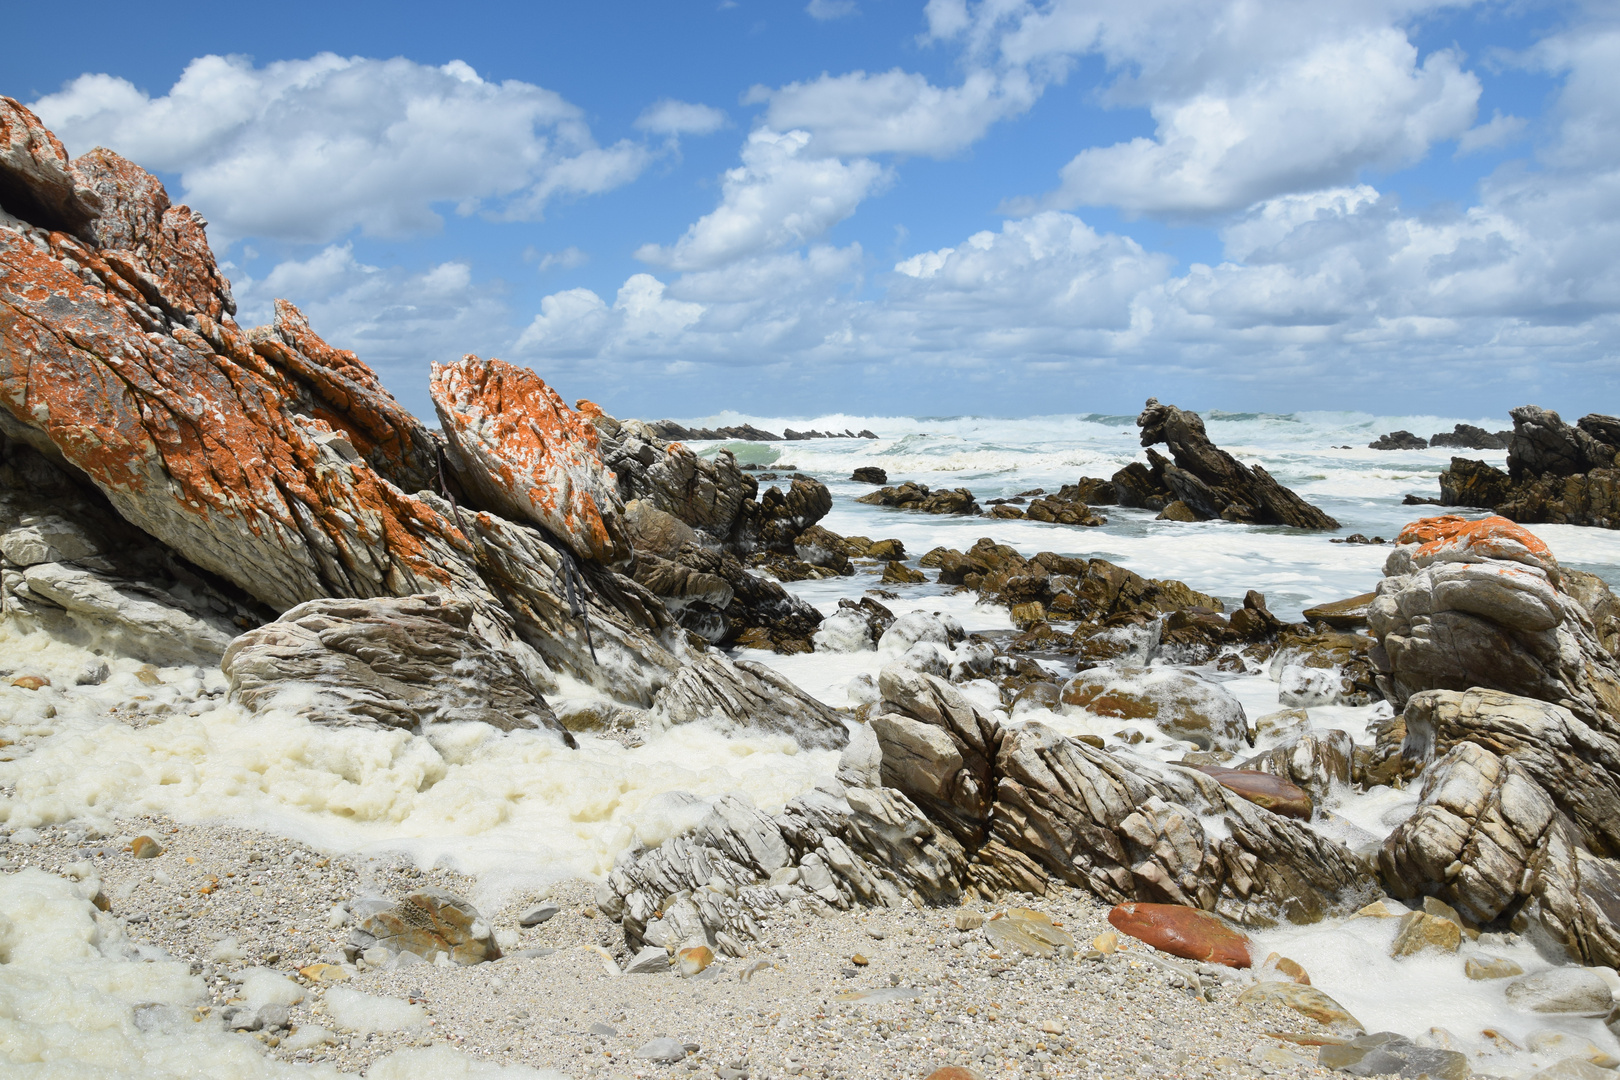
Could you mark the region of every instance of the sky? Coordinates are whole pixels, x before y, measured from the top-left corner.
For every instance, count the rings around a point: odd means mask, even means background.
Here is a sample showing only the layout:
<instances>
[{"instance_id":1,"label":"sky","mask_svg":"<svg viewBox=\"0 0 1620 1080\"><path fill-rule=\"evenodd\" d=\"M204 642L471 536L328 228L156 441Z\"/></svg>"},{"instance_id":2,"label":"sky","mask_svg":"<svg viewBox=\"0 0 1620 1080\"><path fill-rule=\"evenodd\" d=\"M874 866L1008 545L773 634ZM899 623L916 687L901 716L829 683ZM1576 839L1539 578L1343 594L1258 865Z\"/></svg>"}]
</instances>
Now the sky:
<instances>
[{"instance_id":1,"label":"sky","mask_svg":"<svg viewBox=\"0 0 1620 1080\"><path fill-rule=\"evenodd\" d=\"M408 407L429 417L428 366L472 352L531 366L568 399L588 397L618 416L1020 415L1135 412L1147 396L1201 409L1491 416L1531 401L1576 416L1620 408L1620 3L1396 0L784 0L534 3L101 4L13 9L0 70L0 91L35 110L75 155L105 145L159 175L173 197L202 212L247 326L268 320L273 298L292 299L330 342L356 351Z\"/></svg>"}]
</instances>

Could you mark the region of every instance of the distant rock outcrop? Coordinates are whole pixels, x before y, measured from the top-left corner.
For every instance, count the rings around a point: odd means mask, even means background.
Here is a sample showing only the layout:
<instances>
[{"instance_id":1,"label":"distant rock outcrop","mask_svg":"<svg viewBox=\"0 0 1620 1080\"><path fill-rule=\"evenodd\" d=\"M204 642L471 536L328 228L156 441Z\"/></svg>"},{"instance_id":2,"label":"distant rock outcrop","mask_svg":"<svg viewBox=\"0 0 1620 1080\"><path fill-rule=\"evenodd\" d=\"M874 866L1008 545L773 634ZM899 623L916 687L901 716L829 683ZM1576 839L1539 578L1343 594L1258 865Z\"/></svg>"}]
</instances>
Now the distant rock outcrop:
<instances>
[{"instance_id":1,"label":"distant rock outcrop","mask_svg":"<svg viewBox=\"0 0 1620 1080\"><path fill-rule=\"evenodd\" d=\"M1119 505L1163 511L1177 503L1182 504L1170 516L1190 520L1223 520L1246 523L1284 525L1310 529L1333 529L1339 526L1334 519L1276 481L1261 465L1245 466L1210 442L1199 415L1150 399L1136 422L1142 430L1141 444L1148 449L1148 465L1133 463L1116 473L1111 482L1112 494ZM1151 448L1162 442L1170 451L1173 463ZM1101 493L1101 482L1088 477L1079 483Z\"/></svg>"},{"instance_id":2,"label":"distant rock outcrop","mask_svg":"<svg viewBox=\"0 0 1620 1080\"><path fill-rule=\"evenodd\" d=\"M1420 450L1428 448L1430 442L1406 430L1398 430L1380 436L1368 444L1368 449L1381 450Z\"/></svg>"},{"instance_id":3,"label":"distant rock outcrop","mask_svg":"<svg viewBox=\"0 0 1620 1080\"><path fill-rule=\"evenodd\" d=\"M1510 410L1515 426L1508 440L1507 473L1470 459L1454 458L1450 469L1440 476L1442 505L1485 507L1512 521L1620 528L1620 472L1615 459L1620 450L1620 418L1589 413L1573 426L1563 422L1557 413L1532 405Z\"/></svg>"}]
</instances>

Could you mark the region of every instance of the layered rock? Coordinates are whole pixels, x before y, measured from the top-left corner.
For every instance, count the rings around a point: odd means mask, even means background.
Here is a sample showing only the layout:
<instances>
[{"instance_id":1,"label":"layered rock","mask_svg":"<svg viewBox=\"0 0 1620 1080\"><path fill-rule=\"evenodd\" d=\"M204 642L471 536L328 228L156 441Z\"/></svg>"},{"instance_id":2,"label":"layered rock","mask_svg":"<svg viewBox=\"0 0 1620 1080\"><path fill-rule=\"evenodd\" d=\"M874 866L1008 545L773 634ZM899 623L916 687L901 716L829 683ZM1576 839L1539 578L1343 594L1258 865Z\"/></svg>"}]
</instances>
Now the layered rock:
<instances>
[{"instance_id":1,"label":"layered rock","mask_svg":"<svg viewBox=\"0 0 1620 1080\"><path fill-rule=\"evenodd\" d=\"M280 707L315 721L338 726L363 725L422 732L433 723L479 721L504 730L539 728L554 731L571 747L575 742L533 687L534 677L522 668L527 654L498 652L472 630L474 604L429 594L404 598L324 599L300 604L275 621L237 637L226 650L220 666L230 681L232 697L253 710Z\"/></svg>"},{"instance_id":2,"label":"layered rock","mask_svg":"<svg viewBox=\"0 0 1620 1080\"><path fill-rule=\"evenodd\" d=\"M1422 519L1403 530L1368 613L1369 627L1380 646L1373 654L1383 695L1400 707L1414 694L1429 689L1492 689L1562 705L1584 722L1608 733L1620 732L1620 665L1598 640L1589 612L1562 587L1562 571L1544 544L1531 533L1499 516L1471 522L1456 516Z\"/></svg>"},{"instance_id":3,"label":"layered rock","mask_svg":"<svg viewBox=\"0 0 1620 1080\"><path fill-rule=\"evenodd\" d=\"M1452 432L1433 434L1428 441L1431 447L1452 447L1481 450L1498 450L1509 449L1512 431L1492 433L1473 425L1457 423Z\"/></svg>"},{"instance_id":4,"label":"layered rock","mask_svg":"<svg viewBox=\"0 0 1620 1080\"><path fill-rule=\"evenodd\" d=\"M70 477L93 486L106 507L173 564L165 571L241 590L255 617L234 619L236 630L315 600L391 601L433 595L462 622L426 635L445 656L459 652L474 666L511 662L537 696L565 673L632 707L648 708L684 665L708 669L719 661L683 632L657 596L607 565L628 555L603 457L638 462L641 451L598 431L614 426L595 408L569 412L536 376L497 362L469 360L439 369L435 390L450 441L445 447L388 394L359 358L322 342L294 307L278 302L273 325L244 331L230 319L235 305L207 247L201 218L169 204L157 179L104 150L72 162L32 114L7 98L0 105L0 434L31 447ZM703 491L696 457L660 446L617 481L649 498L668 498L689 527L788 540L826 507L813 488L754 503L755 485L736 474ZM406 679L384 689L316 636L289 643L288 662L326 672L354 701L373 701L379 722L433 711ZM17 604L89 619L97 606L136 607L113 597L124 585L40 570L37 593L19 565L6 584ZM510 671L484 680L488 715L500 723L523 690ZM33 522L27 561L68 534ZM785 724L774 697L732 721ZM476 712L475 687L465 683L446 707L458 716ZM744 676L720 664L715 680L747 686ZM219 639L193 633L199 655L218 649ZM358 612L343 619L369 627L355 639L382 631ZM240 617L243 605L224 603L215 614ZM723 600L723 590L705 581L707 600ZM82 564L74 571L106 576L113 571ZM447 449L452 475L440 475L441 451ZM433 657L414 656L410 664L431 669Z\"/></svg>"},{"instance_id":5,"label":"layered rock","mask_svg":"<svg viewBox=\"0 0 1620 1080\"><path fill-rule=\"evenodd\" d=\"M973 515L980 511L972 492L965 488L932 491L928 485L908 481L894 487L886 487L855 499L859 503L933 514Z\"/></svg>"},{"instance_id":6,"label":"layered rock","mask_svg":"<svg viewBox=\"0 0 1620 1080\"><path fill-rule=\"evenodd\" d=\"M1285 525L1310 529L1336 529L1338 522L1276 481L1261 465L1245 466L1210 441L1198 415L1150 399L1137 420L1143 447L1166 444L1174 463L1149 450L1150 469L1134 463L1112 479L1120 503L1164 511L1172 502L1182 502L1198 520L1220 519L1243 523Z\"/></svg>"},{"instance_id":7,"label":"layered rock","mask_svg":"<svg viewBox=\"0 0 1620 1080\"><path fill-rule=\"evenodd\" d=\"M456 364L434 364L430 390L447 438L449 456L458 481L485 507L510 519L531 521L568 545L577 556L606 564L626 562L630 556L615 479L602 463L597 431L588 418L568 408L559 396L533 372L496 360L485 361L470 355Z\"/></svg>"},{"instance_id":8,"label":"layered rock","mask_svg":"<svg viewBox=\"0 0 1620 1080\"><path fill-rule=\"evenodd\" d=\"M1616 455L1620 450L1620 418L1591 413L1573 425L1566 424L1556 412L1529 405L1509 410L1515 425L1507 444L1509 450L1506 473L1476 461L1458 458L1441 478L1442 505L1483 506L1508 519L1523 523L1556 523L1620 529L1620 472L1616 468Z\"/></svg>"},{"instance_id":9,"label":"layered rock","mask_svg":"<svg viewBox=\"0 0 1620 1080\"><path fill-rule=\"evenodd\" d=\"M734 663L719 654L705 654L702 662L684 665L653 703L654 712L673 725L703 721L729 728L749 728L790 735L807 749L840 749L849 741L841 715L808 695L771 669L742 659Z\"/></svg>"},{"instance_id":10,"label":"layered rock","mask_svg":"<svg viewBox=\"0 0 1620 1080\"><path fill-rule=\"evenodd\" d=\"M93 486L77 481L29 447L0 438L0 614L27 632L44 632L78 646L156 664L216 664L232 637L270 615L219 579L209 576L118 518Z\"/></svg>"}]
</instances>

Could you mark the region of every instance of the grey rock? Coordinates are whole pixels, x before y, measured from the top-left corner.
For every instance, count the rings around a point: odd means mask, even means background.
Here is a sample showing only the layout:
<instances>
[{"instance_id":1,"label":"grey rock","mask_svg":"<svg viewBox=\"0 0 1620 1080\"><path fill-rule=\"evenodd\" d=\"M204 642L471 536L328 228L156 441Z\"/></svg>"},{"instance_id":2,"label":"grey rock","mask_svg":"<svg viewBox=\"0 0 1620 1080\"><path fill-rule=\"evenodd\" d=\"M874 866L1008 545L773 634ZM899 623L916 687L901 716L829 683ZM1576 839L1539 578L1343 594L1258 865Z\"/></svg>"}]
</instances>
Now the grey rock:
<instances>
[{"instance_id":1,"label":"grey rock","mask_svg":"<svg viewBox=\"0 0 1620 1080\"><path fill-rule=\"evenodd\" d=\"M520 926L530 927L542 924L559 913L560 908L555 902L545 901L530 907L520 914L518 921Z\"/></svg>"},{"instance_id":2,"label":"grey rock","mask_svg":"<svg viewBox=\"0 0 1620 1080\"><path fill-rule=\"evenodd\" d=\"M216 664L238 629L219 614L198 612L179 598L151 586L55 561L27 566L21 577L38 616L46 615L39 607L53 607L75 626L80 641L156 664ZM60 625L58 635L70 636Z\"/></svg>"},{"instance_id":3,"label":"grey rock","mask_svg":"<svg viewBox=\"0 0 1620 1080\"><path fill-rule=\"evenodd\" d=\"M1587 1016L1607 1016L1614 1008L1613 996L1608 982L1596 973L1586 968L1563 967L1517 978L1506 984L1504 990L1508 1003L1521 1012L1572 1014Z\"/></svg>"},{"instance_id":4,"label":"grey rock","mask_svg":"<svg viewBox=\"0 0 1620 1080\"><path fill-rule=\"evenodd\" d=\"M75 685L99 685L105 682L110 675L110 667L104 659L96 658L87 662L75 678Z\"/></svg>"},{"instance_id":5,"label":"grey rock","mask_svg":"<svg viewBox=\"0 0 1620 1080\"><path fill-rule=\"evenodd\" d=\"M672 1063L682 1061L688 1054L685 1044L672 1038L660 1037L649 1041L636 1049L635 1057L663 1063Z\"/></svg>"},{"instance_id":6,"label":"grey rock","mask_svg":"<svg viewBox=\"0 0 1620 1080\"><path fill-rule=\"evenodd\" d=\"M227 1009L223 1014L223 1021L227 1030L244 1031L256 1031L262 1027L262 1018L253 1010L244 1006L238 1006Z\"/></svg>"},{"instance_id":7,"label":"grey rock","mask_svg":"<svg viewBox=\"0 0 1620 1080\"><path fill-rule=\"evenodd\" d=\"M644 974L665 973L671 970L670 955L662 946L648 946L638 951L624 969L625 974Z\"/></svg>"},{"instance_id":8,"label":"grey rock","mask_svg":"<svg viewBox=\"0 0 1620 1080\"><path fill-rule=\"evenodd\" d=\"M543 728L557 732L570 747L575 742L537 693L515 657L495 650L472 627L475 606L469 601L429 594L417 597L311 601L290 610L281 619L236 638L220 663L230 681L232 697L253 710L286 706L318 722L337 725L361 724L420 731L437 722L481 721L502 729Z\"/></svg>"},{"instance_id":9,"label":"grey rock","mask_svg":"<svg viewBox=\"0 0 1620 1080\"><path fill-rule=\"evenodd\" d=\"M1404 1037L1387 1032L1376 1034L1358 1037L1342 1045L1324 1045L1319 1052L1318 1063L1322 1066L1358 1076L1396 1076L1412 1080L1428 1076L1434 1080L1466 1080L1472 1074L1468 1057L1460 1052L1439 1048L1419 1046Z\"/></svg>"},{"instance_id":10,"label":"grey rock","mask_svg":"<svg viewBox=\"0 0 1620 1080\"><path fill-rule=\"evenodd\" d=\"M290 1027L290 1012L287 1006L283 1004L267 1004L260 1007L257 1011L256 1016L259 1028L266 1030L283 1030Z\"/></svg>"}]
</instances>

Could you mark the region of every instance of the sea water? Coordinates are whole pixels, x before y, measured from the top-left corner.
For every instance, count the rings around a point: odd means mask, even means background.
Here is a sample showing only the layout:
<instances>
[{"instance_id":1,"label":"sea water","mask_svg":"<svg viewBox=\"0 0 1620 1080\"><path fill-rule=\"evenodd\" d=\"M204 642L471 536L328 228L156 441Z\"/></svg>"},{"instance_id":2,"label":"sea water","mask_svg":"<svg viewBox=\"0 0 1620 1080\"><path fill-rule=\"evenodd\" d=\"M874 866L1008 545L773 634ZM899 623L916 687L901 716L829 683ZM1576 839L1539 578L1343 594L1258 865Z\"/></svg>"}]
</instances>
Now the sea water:
<instances>
[{"instance_id":1,"label":"sea water","mask_svg":"<svg viewBox=\"0 0 1620 1080\"><path fill-rule=\"evenodd\" d=\"M653 732L637 747L582 733L579 751L565 751L549 736L453 724L428 734L323 728L285 714L248 714L222 698L220 673L193 668L163 669L155 686L132 661L118 661L100 687L73 686L86 655L75 648L0 626L0 654L10 672L46 674L54 685L36 692L0 685L0 736L13 742L0 762L0 827L9 833L46 823L75 821L111 832L120 814L164 814L183 821L223 821L283 834L336 854L395 854L477 876L479 903L497 905L517 891L568 877L602 875L625 849L653 844L696 825L705 802L738 793L771 813L836 771L836 753L803 751L781 735L723 735L699 725ZM1235 524L1159 522L1151 512L1107 506L1099 528L900 512L854 502L873 487L849 479L856 466L882 466L890 481L970 488L980 501L1111 474L1142 454L1133 417L1094 415L1006 419L827 416L806 420L729 414L687 421L700 427L749 422L764 428L871 429L880 438L693 445L703 455L730 449L742 462L817 477L834 493L834 509L821 524L841 534L901 539L912 561L935 545L964 549L986 536L1030 556L1041 550L1108 559L1149 577L1178 579L1233 606L1257 588L1280 618L1373 589L1390 547L1330 542L1354 533L1391 539L1406 522L1439 509L1401 505L1403 496L1438 497L1438 477L1454 453L1503 466L1504 451L1372 451L1366 442L1398 427L1426 436L1463 420L1491 430L1507 425L1480 417L1207 413L1210 438L1246 463L1257 463L1342 524L1331 534ZM1480 1032L1491 1027L1520 1043L1536 1028L1560 1028L1620 1055L1620 1046L1599 1021L1524 1016L1508 1010L1500 984L1464 980L1461 957L1388 959L1392 921L1360 919L1268 931L1258 940L1304 964L1316 983L1370 1026L1417 1036L1439 1027L1472 1056L1496 1049ZM787 656L749 651L833 706L854 704L891 654L870 651ZM963 691L1007 725L1039 720L1068 733L1097 735L1151 767L1180 756L1187 747L1148 729L1143 744L1122 745L1118 722L1072 710L1006 713L990 683L967 683ZM1380 789L1337 793L1330 802L1337 839L1375 845L1412 810L1417 792ZM973 632L1010 630L1007 610L931 582L914 586L883 585L890 610L941 612ZM1560 561L1620 585L1620 532L1535 525ZM869 568L851 577L792 583L785 587L826 613L880 585ZM1263 670L1234 675L1203 671L1238 696L1251 718L1278 708L1277 684ZM45 904L55 886L31 877L7 887L37 893L30 932L77 935L70 906ZM1361 743L1382 705L1310 709L1313 727L1343 728ZM1526 1053L1477 1057L1478 1070L1513 1075L1549 1061ZM1495 950L1533 971L1553 962L1523 942ZM139 725L111 713L139 701ZM29 984L9 988L14 997L51 989ZM85 979L94 984L97 959L85 955ZM141 989L183 999L188 988ZM0 969L23 980L23 965Z\"/></svg>"}]
</instances>

